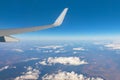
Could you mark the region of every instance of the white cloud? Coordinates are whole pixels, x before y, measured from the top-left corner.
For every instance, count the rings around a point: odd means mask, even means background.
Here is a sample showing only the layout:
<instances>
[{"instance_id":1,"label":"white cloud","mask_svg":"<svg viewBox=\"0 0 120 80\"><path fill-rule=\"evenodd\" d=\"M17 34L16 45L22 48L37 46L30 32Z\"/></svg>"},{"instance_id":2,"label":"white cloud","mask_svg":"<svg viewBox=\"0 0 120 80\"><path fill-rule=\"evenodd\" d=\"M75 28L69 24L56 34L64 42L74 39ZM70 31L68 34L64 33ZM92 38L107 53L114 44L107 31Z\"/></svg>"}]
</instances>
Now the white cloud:
<instances>
[{"instance_id":1,"label":"white cloud","mask_svg":"<svg viewBox=\"0 0 120 80\"><path fill-rule=\"evenodd\" d=\"M33 69L33 68L29 66L27 69L27 72L24 72L23 75L17 77L13 80L37 80L39 78L39 74L40 74L39 70L35 69Z\"/></svg>"},{"instance_id":2,"label":"white cloud","mask_svg":"<svg viewBox=\"0 0 120 80\"><path fill-rule=\"evenodd\" d=\"M64 46L56 45L50 45L48 46L36 47L35 51L36 50L44 53L63 53L67 51L64 50Z\"/></svg>"},{"instance_id":3,"label":"white cloud","mask_svg":"<svg viewBox=\"0 0 120 80\"><path fill-rule=\"evenodd\" d=\"M12 66L6 65L8 66L5 66L1 68L0 67L0 72L8 69L15 69L16 67L17 66Z\"/></svg>"},{"instance_id":4,"label":"white cloud","mask_svg":"<svg viewBox=\"0 0 120 80\"><path fill-rule=\"evenodd\" d=\"M54 52L56 53L60 53L62 51L58 50L56 51Z\"/></svg>"},{"instance_id":5,"label":"white cloud","mask_svg":"<svg viewBox=\"0 0 120 80\"><path fill-rule=\"evenodd\" d=\"M92 77L90 78L83 76L85 75L75 73L74 71L70 72L68 72L62 71L64 72L59 71L56 75L55 73L49 75L47 74L42 77L42 80L105 80L103 79L98 77L96 78Z\"/></svg>"},{"instance_id":6,"label":"white cloud","mask_svg":"<svg viewBox=\"0 0 120 80\"><path fill-rule=\"evenodd\" d=\"M17 67L15 66L11 67L15 69Z\"/></svg>"},{"instance_id":7,"label":"white cloud","mask_svg":"<svg viewBox=\"0 0 120 80\"><path fill-rule=\"evenodd\" d=\"M40 62L38 63L42 65L47 65L46 61L45 60Z\"/></svg>"},{"instance_id":8,"label":"white cloud","mask_svg":"<svg viewBox=\"0 0 120 80\"><path fill-rule=\"evenodd\" d=\"M47 53L65 53L67 51L64 50L59 49L55 50L44 50L40 52Z\"/></svg>"},{"instance_id":9,"label":"white cloud","mask_svg":"<svg viewBox=\"0 0 120 80\"><path fill-rule=\"evenodd\" d=\"M120 43L113 43L104 45L106 47L110 49L116 50L120 50Z\"/></svg>"},{"instance_id":10,"label":"white cloud","mask_svg":"<svg viewBox=\"0 0 120 80\"><path fill-rule=\"evenodd\" d=\"M15 69L17 67L15 66L5 66L1 68L0 67L0 72L4 70L11 69Z\"/></svg>"},{"instance_id":11,"label":"white cloud","mask_svg":"<svg viewBox=\"0 0 120 80\"><path fill-rule=\"evenodd\" d=\"M34 60L38 60L40 58L32 58L24 60L25 62Z\"/></svg>"},{"instance_id":12,"label":"white cloud","mask_svg":"<svg viewBox=\"0 0 120 80\"><path fill-rule=\"evenodd\" d=\"M73 50L78 51L84 51L85 49L81 47L77 47L79 48L73 48Z\"/></svg>"},{"instance_id":13,"label":"white cloud","mask_svg":"<svg viewBox=\"0 0 120 80\"><path fill-rule=\"evenodd\" d=\"M51 49L53 49L62 48L63 46L51 45L50 46L46 46L40 47L39 48Z\"/></svg>"},{"instance_id":14,"label":"white cloud","mask_svg":"<svg viewBox=\"0 0 120 80\"><path fill-rule=\"evenodd\" d=\"M49 45L47 46L36 46L35 48L31 48L28 50L34 50L38 51L42 53L63 53L67 51L64 50L64 46L58 45Z\"/></svg>"},{"instance_id":15,"label":"white cloud","mask_svg":"<svg viewBox=\"0 0 120 80\"><path fill-rule=\"evenodd\" d=\"M0 67L0 71L1 71L5 70L9 68L9 66L5 66L1 68Z\"/></svg>"},{"instance_id":16,"label":"white cloud","mask_svg":"<svg viewBox=\"0 0 120 80\"><path fill-rule=\"evenodd\" d=\"M75 52L72 53L74 54L79 53L75 51Z\"/></svg>"},{"instance_id":17,"label":"white cloud","mask_svg":"<svg viewBox=\"0 0 120 80\"><path fill-rule=\"evenodd\" d=\"M81 59L77 57L58 57L52 58L54 57L50 57L46 60L42 60L44 61L38 63L45 65L47 64L48 65L56 64L57 63L65 65L72 65L77 66L78 65L89 64L83 60L79 60Z\"/></svg>"},{"instance_id":18,"label":"white cloud","mask_svg":"<svg viewBox=\"0 0 120 80\"><path fill-rule=\"evenodd\" d=\"M19 52L25 52L21 49L12 49L12 51Z\"/></svg>"}]
</instances>

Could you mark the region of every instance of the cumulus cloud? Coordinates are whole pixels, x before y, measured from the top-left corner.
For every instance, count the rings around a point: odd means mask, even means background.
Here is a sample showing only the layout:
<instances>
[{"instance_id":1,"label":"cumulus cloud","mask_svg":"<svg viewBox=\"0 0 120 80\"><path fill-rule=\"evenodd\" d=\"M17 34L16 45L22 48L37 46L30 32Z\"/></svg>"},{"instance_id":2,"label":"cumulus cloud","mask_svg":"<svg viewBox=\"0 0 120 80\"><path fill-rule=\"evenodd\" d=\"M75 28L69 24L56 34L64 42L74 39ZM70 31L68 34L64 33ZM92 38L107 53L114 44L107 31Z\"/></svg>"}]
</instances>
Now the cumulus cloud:
<instances>
[{"instance_id":1,"label":"cumulus cloud","mask_svg":"<svg viewBox=\"0 0 120 80\"><path fill-rule=\"evenodd\" d=\"M81 59L77 57L58 57L52 58L54 57L50 57L46 60L45 58L42 62L39 62L40 64L45 65L47 64L48 65L56 64L57 63L65 65L72 65L76 66L86 64L88 63L83 60L79 60Z\"/></svg>"},{"instance_id":2,"label":"cumulus cloud","mask_svg":"<svg viewBox=\"0 0 120 80\"><path fill-rule=\"evenodd\" d=\"M96 78L92 77L90 78L83 76L85 75L75 73L74 71L70 72L68 72L62 71L64 72L59 71L59 72L55 74L55 73L49 75L47 74L42 77L42 80L105 80L103 79L98 77Z\"/></svg>"},{"instance_id":3,"label":"cumulus cloud","mask_svg":"<svg viewBox=\"0 0 120 80\"><path fill-rule=\"evenodd\" d=\"M24 72L23 75L17 77L13 80L37 80L39 78L39 74L40 74L39 70L35 69L33 69L33 68L29 66L27 69L27 72Z\"/></svg>"},{"instance_id":4,"label":"cumulus cloud","mask_svg":"<svg viewBox=\"0 0 120 80\"><path fill-rule=\"evenodd\" d=\"M1 68L0 67L0 71L1 71L5 70L9 68L9 66L5 66Z\"/></svg>"},{"instance_id":5,"label":"cumulus cloud","mask_svg":"<svg viewBox=\"0 0 120 80\"><path fill-rule=\"evenodd\" d=\"M79 48L73 48L73 50L78 51L84 51L85 49L81 47L77 47Z\"/></svg>"},{"instance_id":6,"label":"cumulus cloud","mask_svg":"<svg viewBox=\"0 0 120 80\"><path fill-rule=\"evenodd\" d=\"M12 49L12 51L19 52L25 52L21 49Z\"/></svg>"},{"instance_id":7,"label":"cumulus cloud","mask_svg":"<svg viewBox=\"0 0 120 80\"><path fill-rule=\"evenodd\" d=\"M106 47L110 49L116 50L120 50L120 43L113 43L104 45Z\"/></svg>"}]
</instances>

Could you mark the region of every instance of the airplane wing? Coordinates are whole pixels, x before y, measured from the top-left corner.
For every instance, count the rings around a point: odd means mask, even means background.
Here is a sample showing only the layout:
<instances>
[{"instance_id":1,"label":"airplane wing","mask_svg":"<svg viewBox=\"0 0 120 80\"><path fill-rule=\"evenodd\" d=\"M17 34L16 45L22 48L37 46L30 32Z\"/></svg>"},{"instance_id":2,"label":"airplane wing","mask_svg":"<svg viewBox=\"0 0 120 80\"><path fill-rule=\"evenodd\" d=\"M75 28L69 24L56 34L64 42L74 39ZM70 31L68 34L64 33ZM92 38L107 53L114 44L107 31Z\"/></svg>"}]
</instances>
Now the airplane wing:
<instances>
[{"instance_id":1,"label":"airplane wing","mask_svg":"<svg viewBox=\"0 0 120 80\"><path fill-rule=\"evenodd\" d=\"M0 42L5 42L18 41L18 40L13 37L9 36L11 35L23 33L36 31L45 29L52 28L58 26L60 26L61 25L68 10L68 8L65 8L63 11L53 24L42 26L37 26L28 28L24 28L12 29L6 29L0 30Z\"/></svg>"}]
</instances>

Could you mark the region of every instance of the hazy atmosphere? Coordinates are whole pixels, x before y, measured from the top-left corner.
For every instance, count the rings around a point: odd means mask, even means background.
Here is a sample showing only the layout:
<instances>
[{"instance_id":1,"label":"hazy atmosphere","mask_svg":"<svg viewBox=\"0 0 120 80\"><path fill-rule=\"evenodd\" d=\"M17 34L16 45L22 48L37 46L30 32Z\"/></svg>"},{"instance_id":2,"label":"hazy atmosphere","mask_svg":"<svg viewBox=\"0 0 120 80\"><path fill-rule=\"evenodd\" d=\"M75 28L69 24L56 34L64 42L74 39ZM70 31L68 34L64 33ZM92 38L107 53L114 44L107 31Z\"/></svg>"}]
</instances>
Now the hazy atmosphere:
<instances>
[{"instance_id":1,"label":"hazy atmosphere","mask_svg":"<svg viewBox=\"0 0 120 80\"><path fill-rule=\"evenodd\" d=\"M1 29L14 28L19 28L36 26L50 24L54 22L54 21L63 9L67 7L69 10L65 19L64 23L59 27L51 29L40 31L29 33L17 35L15 35L13 36L22 37L24 40L25 38L27 39L31 37L38 38L55 37L53 38L60 36L58 37L64 38L68 37L72 39L74 37L82 39L85 38L91 38L91 39L96 37L101 39L102 38L106 38L106 37L110 38L114 37L118 38L120 34L119 28L120 24L119 22L120 20L120 5L120 1L116 0L54 0L28 0L3 0L5 1L0 1L0 27Z\"/></svg>"}]
</instances>

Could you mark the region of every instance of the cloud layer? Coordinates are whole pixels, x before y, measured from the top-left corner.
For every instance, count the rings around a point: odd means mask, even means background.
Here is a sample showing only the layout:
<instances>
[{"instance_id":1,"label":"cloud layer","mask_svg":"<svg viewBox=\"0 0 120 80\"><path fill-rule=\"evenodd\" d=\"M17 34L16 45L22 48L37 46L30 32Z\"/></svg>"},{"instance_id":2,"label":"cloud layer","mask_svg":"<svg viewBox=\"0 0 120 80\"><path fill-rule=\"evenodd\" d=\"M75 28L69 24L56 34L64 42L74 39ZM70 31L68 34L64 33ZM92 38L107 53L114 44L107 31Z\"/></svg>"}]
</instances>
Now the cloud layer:
<instances>
[{"instance_id":1,"label":"cloud layer","mask_svg":"<svg viewBox=\"0 0 120 80\"><path fill-rule=\"evenodd\" d=\"M79 60L81 59L77 57L58 57L52 58L54 57L50 57L46 60L45 58L43 61L39 62L40 64L45 65L50 65L60 63L58 64L68 65L72 65L76 66L86 64L88 63L83 60Z\"/></svg>"},{"instance_id":2,"label":"cloud layer","mask_svg":"<svg viewBox=\"0 0 120 80\"><path fill-rule=\"evenodd\" d=\"M42 80L103 80L103 79L98 77L96 78L93 77L89 78L85 77L84 75L75 73L74 71L70 72L68 72L62 71L64 72L59 71L59 72L55 74L55 73L49 75L47 74L42 77Z\"/></svg>"}]
</instances>

